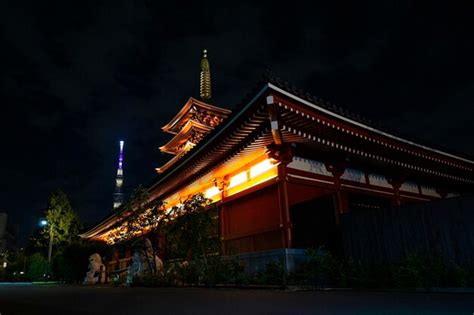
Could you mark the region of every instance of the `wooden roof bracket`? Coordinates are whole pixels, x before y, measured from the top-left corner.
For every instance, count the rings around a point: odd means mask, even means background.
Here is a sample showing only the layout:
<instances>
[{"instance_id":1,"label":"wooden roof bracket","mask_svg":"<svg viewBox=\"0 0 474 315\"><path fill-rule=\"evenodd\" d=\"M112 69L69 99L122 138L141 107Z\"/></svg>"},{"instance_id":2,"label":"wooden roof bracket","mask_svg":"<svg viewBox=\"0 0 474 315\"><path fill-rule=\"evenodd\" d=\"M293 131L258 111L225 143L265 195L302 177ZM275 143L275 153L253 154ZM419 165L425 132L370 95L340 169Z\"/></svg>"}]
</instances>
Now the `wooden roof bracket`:
<instances>
[{"instance_id":1,"label":"wooden roof bracket","mask_svg":"<svg viewBox=\"0 0 474 315\"><path fill-rule=\"evenodd\" d=\"M282 135L279 126L279 121L278 108L277 104L274 103L274 97L271 95L266 97L266 100L268 111L271 126L271 130L274 142L276 145L280 145L284 142L283 141Z\"/></svg>"}]
</instances>

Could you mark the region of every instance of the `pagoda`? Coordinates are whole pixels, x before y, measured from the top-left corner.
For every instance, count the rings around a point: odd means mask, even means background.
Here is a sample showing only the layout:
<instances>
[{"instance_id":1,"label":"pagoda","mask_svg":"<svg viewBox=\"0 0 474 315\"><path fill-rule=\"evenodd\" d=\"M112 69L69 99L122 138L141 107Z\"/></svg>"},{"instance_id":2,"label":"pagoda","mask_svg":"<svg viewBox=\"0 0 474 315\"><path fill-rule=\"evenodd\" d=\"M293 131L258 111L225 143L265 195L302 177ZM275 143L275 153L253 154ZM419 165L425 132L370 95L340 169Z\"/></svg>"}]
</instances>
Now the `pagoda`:
<instances>
[{"instance_id":1,"label":"pagoda","mask_svg":"<svg viewBox=\"0 0 474 315\"><path fill-rule=\"evenodd\" d=\"M159 147L162 152L174 155L167 163L160 167L156 168L157 173L163 173L171 167L196 145L209 133L226 119L231 112L230 110L222 108L206 103L211 100L211 90L210 69L207 57L207 50L204 50L201 62L200 91L201 101L191 97L188 100L175 117L173 117L169 123L162 127L162 131L175 135L167 144Z\"/></svg>"}]
</instances>

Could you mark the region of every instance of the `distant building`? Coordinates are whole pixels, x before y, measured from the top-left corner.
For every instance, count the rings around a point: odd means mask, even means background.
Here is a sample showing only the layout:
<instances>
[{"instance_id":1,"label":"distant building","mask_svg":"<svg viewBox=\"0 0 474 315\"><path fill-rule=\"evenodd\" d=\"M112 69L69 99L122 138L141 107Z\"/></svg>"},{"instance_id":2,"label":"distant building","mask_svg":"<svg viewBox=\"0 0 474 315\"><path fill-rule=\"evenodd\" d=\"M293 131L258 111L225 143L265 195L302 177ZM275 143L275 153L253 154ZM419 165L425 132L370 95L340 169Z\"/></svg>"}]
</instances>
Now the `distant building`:
<instances>
[{"instance_id":1,"label":"distant building","mask_svg":"<svg viewBox=\"0 0 474 315\"><path fill-rule=\"evenodd\" d=\"M13 230L9 229L7 224L8 222L8 214L3 212L0 212L0 253L2 253L6 251L13 251L15 248L15 234L11 231Z\"/></svg>"},{"instance_id":2,"label":"distant building","mask_svg":"<svg viewBox=\"0 0 474 315\"><path fill-rule=\"evenodd\" d=\"M115 188L114 199L113 208L116 209L121 206L124 200L124 195L122 191L123 181L123 155L124 141L120 141L119 155L117 172L115 184Z\"/></svg>"}]
</instances>

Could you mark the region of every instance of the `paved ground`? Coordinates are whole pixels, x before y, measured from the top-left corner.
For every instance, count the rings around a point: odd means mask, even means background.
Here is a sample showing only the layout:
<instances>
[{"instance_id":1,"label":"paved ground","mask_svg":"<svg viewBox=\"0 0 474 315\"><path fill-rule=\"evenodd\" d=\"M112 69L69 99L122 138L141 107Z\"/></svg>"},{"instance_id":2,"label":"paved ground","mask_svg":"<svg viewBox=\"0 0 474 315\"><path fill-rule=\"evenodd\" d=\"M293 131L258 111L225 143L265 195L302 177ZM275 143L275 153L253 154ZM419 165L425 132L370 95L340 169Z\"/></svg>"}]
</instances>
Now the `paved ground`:
<instances>
[{"instance_id":1,"label":"paved ground","mask_svg":"<svg viewBox=\"0 0 474 315\"><path fill-rule=\"evenodd\" d=\"M65 315L86 314L116 315L125 314L285 314L396 314L465 314L470 315L474 313L474 294L426 293L330 291L324 292L299 292L260 290L169 288L121 288L66 286L12 286L0 285L0 315L37 314Z\"/></svg>"}]
</instances>

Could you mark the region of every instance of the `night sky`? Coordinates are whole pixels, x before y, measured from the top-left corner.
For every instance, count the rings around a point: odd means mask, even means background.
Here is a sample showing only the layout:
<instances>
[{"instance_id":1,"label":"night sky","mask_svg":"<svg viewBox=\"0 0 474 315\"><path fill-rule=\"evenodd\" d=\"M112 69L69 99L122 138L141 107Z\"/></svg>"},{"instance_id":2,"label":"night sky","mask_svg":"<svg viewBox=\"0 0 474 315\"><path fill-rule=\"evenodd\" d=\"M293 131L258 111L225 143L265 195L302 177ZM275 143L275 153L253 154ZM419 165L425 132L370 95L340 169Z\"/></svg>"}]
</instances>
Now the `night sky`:
<instances>
[{"instance_id":1,"label":"night sky","mask_svg":"<svg viewBox=\"0 0 474 315\"><path fill-rule=\"evenodd\" d=\"M171 138L160 129L181 107L189 96L198 97L199 65L202 48L208 48L213 84L213 100L216 105L231 108L238 104L257 82L266 68L297 87L405 134L473 156L474 52L471 25L473 7L446 1L442 6L428 5L406 0L380 1L364 4L358 1L285 2L285 6L277 6L275 1L253 3L220 1L215 2L113 0L109 1L44 1L0 0L0 211L8 211L13 223L20 226L20 239L25 239L46 207L50 193L57 189L65 190L84 224L92 224L111 212L119 140L125 140L125 192L130 193L139 183L148 184L156 175L154 169L170 157L160 153L158 147Z\"/></svg>"}]
</instances>

